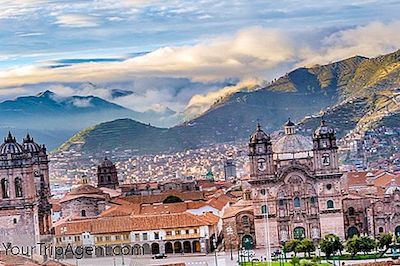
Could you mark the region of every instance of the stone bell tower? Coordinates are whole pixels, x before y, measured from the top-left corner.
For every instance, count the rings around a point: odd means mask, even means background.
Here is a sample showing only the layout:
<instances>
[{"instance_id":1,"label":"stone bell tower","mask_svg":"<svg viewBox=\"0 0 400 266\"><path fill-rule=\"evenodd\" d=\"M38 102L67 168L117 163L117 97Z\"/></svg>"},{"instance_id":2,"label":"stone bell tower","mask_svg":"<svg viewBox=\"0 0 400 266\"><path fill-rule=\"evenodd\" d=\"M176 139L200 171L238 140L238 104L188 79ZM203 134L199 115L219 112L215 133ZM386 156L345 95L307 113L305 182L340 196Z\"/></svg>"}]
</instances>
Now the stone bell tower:
<instances>
[{"instance_id":1,"label":"stone bell tower","mask_svg":"<svg viewBox=\"0 0 400 266\"><path fill-rule=\"evenodd\" d=\"M98 187L104 187L114 189L116 189L119 185L117 172L115 164L110 160L106 157L105 158L98 167L97 173L98 181Z\"/></svg>"},{"instance_id":2,"label":"stone bell tower","mask_svg":"<svg viewBox=\"0 0 400 266\"><path fill-rule=\"evenodd\" d=\"M327 126L325 121L323 118L319 127L314 132L313 136L314 170L317 175L333 173L338 173L339 171L337 150L338 148L337 146L335 133L334 129Z\"/></svg>"},{"instance_id":3,"label":"stone bell tower","mask_svg":"<svg viewBox=\"0 0 400 266\"><path fill-rule=\"evenodd\" d=\"M275 168L274 170L273 160L272 143L269 135L267 135L261 128L261 126L258 122L255 132L251 135L249 143L249 148L250 170L250 176L252 180L262 179L274 176Z\"/></svg>"}]
</instances>

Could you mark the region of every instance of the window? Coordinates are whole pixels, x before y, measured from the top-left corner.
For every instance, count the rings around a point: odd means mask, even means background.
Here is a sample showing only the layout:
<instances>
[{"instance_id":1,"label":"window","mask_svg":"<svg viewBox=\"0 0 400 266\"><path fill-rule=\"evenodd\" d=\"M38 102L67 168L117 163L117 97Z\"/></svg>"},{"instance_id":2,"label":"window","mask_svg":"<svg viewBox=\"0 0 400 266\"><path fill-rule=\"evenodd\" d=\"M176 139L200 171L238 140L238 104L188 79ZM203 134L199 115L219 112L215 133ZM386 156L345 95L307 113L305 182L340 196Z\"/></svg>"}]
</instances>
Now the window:
<instances>
[{"instance_id":1,"label":"window","mask_svg":"<svg viewBox=\"0 0 400 266\"><path fill-rule=\"evenodd\" d=\"M8 182L7 180L3 178L1 181L2 199L3 198L9 198L9 187Z\"/></svg>"},{"instance_id":2,"label":"window","mask_svg":"<svg viewBox=\"0 0 400 266\"><path fill-rule=\"evenodd\" d=\"M16 224L17 223L17 219L15 218L13 218L13 223Z\"/></svg>"},{"instance_id":3,"label":"window","mask_svg":"<svg viewBox=\"0 0 400 266\"><path fill-rule=\"evenodd\" d=\"M81 210L81 215L82 217L86 217L86 211L85 210Z\"/></svg>"},{"instance_id":4,"label":"window","mask_svg":"<svg viewBox=\"0 0 400 266\"><path fill-rule=\"evenodd\" d=\"M180 235L181 233L181 231L180 230L176 230L175 233L175 235Z\"/></svg>"},{"instance_id":5,"label":"window","mask_svg":"<svg viewBox=\"0 0 400 266\"><path fill-rule=\"evenodd\" d=\"M103 239L100 235L99 237L96 237L96 241L99 242L103 241Z\"/></svg>"},{"instance_id":6,"label":"window","mask_svg":"<svg viewBox=\"0 0 400 266\"><path fill-rule=\"evenodd\" d=\"M244 226L248 226L249 224L249 217L245 215L245 216L242 217L242 223Z\"/></svg>"},{"instance_id":7,"label":"window","mask_svg":"<svg viewBox=\"0 0 400 266\"><path fill-rule=\"evenodd\" d=\"M156 232L154 234L154 239L157 240L159 239L159 234L160 233Z\"/></svg>"},{"instance_id":8,"label":"window","mask_svg":"<svg viewBox=\"0 0 400 266\"><path fill-rule=\"evenodd\" d=\"M268 213L268 209L267 205L262 205L261 208L261 213L263 214L267 214Z\"/></svg>"},{"instance_id":9,"label":"window","mask_svg":"<svg viewBox=\"0 0 400 266\"><path fill-rule=\"evenodd\" d=\"M149 240L148 239L148 234L147 233L143 233L142 235L143 241Z\"/></svg>"},{"instance_id":10,"label":"window","mask_svg":"<svg viewBox=\"0 0 400 266\"><path fill-rule=\"evenodd\" d=\"M383 233L384 232L384 228L383 227L379 227L378 231L380 232L378 233Z\"/></svg>"},{"instance_id":11,"label":"window","mask_svg":"<svg viewBox=\"0 0 400 266\"><path fill-rule=\"evenodd\" d=\"M279 206L284 206L284 200L283 199L279 199Z\"/></svg>"},{"instance_id":12,"label":"window","mask_svg":"<svg viewBox=\"0 0 400 266\"><path fill-rule=\"evenodd\" d=\"M332 200L328 200L327 203L327 208L329 209L333 209L334 207L334 202Z\"/></svg>"},{"instance_id":13,"label":"window","mask_svg":"<svg viewBox=\"0 0 400 266\"><path fill-rule=\"evenodd\" d=\"M120 240L121 238L121 236L120 235L116 235L115 238L115 240Z\"/></svg>"},{"instance_id":14,"label":"window","mask_svg":"<svg viewBox=\"0 0 400 266\"><path fill-rule=\"evenodd\" d=\"M140 241L140 234L139 233L135 233L135 241Z\"/></svg>"},{"instance_id":15,"label":"window","mask_svg":"<svg viewBox=\"0 0 400 266\"><path fill-rule=\"evenodd\" d=\"M186 234L190 234L189 230L186 230Z\"/></svg>"},{"instance_id":16,"label":"window","mask_svg":"<svg viewBox=\"0 0 400 266\"><path fill-rule=\"evenodd\" d=\"M105 236L105 240L108 241L112 240L111 239L111 237L109 236Z\"/></svg>"},{"instance_id":17,"label":"window","mask_svg":"<svg viewBox=\"0 0 400 266\"><path fill-rule=\"evenodd\" d=\"M80 236L75 236L75 240L76 242L80 241Z\"/></svg>"},{"instance_id":18,"label":"window","mask_svg":"<svg viewBox=\"0 0 400 266\"><path fill-rule=\"evenodd\" d=\"M294 207L296 208L300 208L300 198L299 197L295 197L293 201Z\"/></svg>"},{"instance_id":19,"label":"window","mask_svg":"<svg viewBox=\"0 0 400 266\"><path fill-rule=\"evenodd\" d=\"M194 234L197 234L198 232L198 230L196 229L194 229Z\"/></svg>"},{"instance_id":20,"label":"window","mask_svg":"<svg viewBox=\"0 0 400 266\"><path fill-rule=\"evenodd\" d=\"M261 195L265 195L266 194L266 190L265 189L261 189L260 191Z\"/></svg>"},{"instance_id":21,"label":"window","mask_svg":"<svg viewBox=\"0 0 400 266\"><path fill-rule=\"evenodd\" d=\"M172 231L166 231L166 235L169 236L173 235L172 234Z\"/></svg>"},{"instance_id":22,"label":"window","mask_svg":"<svg viewBox=\"0 0 400 266\"><path fill-rule=\"evenodd\" d=\"M15 188L15 195L16 197L20 197L24 196L22 194L22 182L21 178L17 177L14 182Z\"/></svg>"},{"instance_id":23,"label":"window","mask_svg":"<svg viewBox=\"0 0 400 266\"><path fill-rule=\"evenodd\" d=\"M310 199L310 203L314 205L316 202L316 197L314 196L313 195Z\"/></svg>"},{"instance_id":24,"label":"window","mask_svg":"<svg viewBox=\"0 0 400 266\"><path fill-rule=\"evenodd\" d=\"M349 207L348 210L348 215L353 216L355 213L355 211L353 207Z\"/></svg>"},{"instance_id":25,"label":"window","mask_svg":"<svg viewBox=\"0 0 400 266\"><path fill-rule=\"evenodd\" d=\"M129 239L129 235L123 235L123 240L128 240Z\"/></svg>"},{"instance_id":26,"label":"window","mask_svg":"<svg viewBox=\"0 0 400 266\"><path fill-rule=\"evenodd\" d=\"M302 227L296 227L294 230L294 238L297 239L303 239L305 236L305 229Z\"/></svg>"},{"instance_id":27,"label":"window","mask_svg":"<svg viewBox=\"0 0 400 266\"><path fill-rule=\"evenodd\" d=\"M326 186L327 190L331 190L332 188L332 184L327 184Z\"/></svg>"}]
</instances>

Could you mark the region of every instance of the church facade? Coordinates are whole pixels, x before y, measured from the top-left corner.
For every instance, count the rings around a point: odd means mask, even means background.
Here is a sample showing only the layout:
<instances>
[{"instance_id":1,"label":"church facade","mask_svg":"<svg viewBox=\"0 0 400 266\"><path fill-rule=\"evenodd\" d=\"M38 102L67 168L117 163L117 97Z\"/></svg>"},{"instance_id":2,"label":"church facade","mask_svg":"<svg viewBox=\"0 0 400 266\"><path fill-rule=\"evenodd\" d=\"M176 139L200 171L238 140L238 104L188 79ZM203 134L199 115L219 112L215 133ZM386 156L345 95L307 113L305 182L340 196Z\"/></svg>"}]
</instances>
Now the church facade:
<instances>
[{"instance_id":1,"label":"church facade","mask_svg":"<svg viewBox=\"0 0 400 266\"><path fill-rule=\"evenodd\" d=\"M245 198L252 201L255 231L255 236L242 236L249 238L241 241L243 243L248 242L251 246L262 247L269 244L273 247L278 247L291 239L309 238L317 242L326 234L333 233L344 239L344 226L342 206L343 195L341 181L341 174L338 167L337 144L334 130L326 125L325 121L321 121L321 124L309 138L296 133L295 125L289 120L284 126L285 134L274 142L261 128L260 124L250 138L249 145L250 175L249 186L245 193Z\"/></svg>"},{"instance_id":2,"label":"church facade","mask_svg":"<svg viewBox=\"0 0 400 266\"><path fill-rule=\"evenodd\" d=\"M0 147L0 235L4 243L10 242L15 243L35 243L40 235L51 235L51 205L49 201L50 194L49 177L48 160L45 147L37 144L28 133L20 145L10 132Z\"/></svg>"}]
</instances>

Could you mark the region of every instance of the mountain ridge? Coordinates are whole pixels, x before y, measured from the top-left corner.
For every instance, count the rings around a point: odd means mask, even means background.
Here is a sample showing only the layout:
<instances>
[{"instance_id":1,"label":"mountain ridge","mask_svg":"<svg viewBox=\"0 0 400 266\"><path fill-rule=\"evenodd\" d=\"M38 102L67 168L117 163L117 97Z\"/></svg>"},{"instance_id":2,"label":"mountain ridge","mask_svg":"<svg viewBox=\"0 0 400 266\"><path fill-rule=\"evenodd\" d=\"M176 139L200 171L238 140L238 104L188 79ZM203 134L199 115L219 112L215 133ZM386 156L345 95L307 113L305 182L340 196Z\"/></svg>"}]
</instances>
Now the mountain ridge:
<instances>
[{"instance_id":1,"label":"mountain ridge","mask_svg":"<svg viewBox=\"0 0 400 266\"><path fill-rule=\"evenodd\" d=\"M337 105L337 111L332 114L334 117L343 114L343 110L349 110L349 120L354 122L346 124L338 124L338 128L346 134L359 124L358 122L366 119L366 113L372 116L373 112L381 107L383 94L390 94L395 87L400 85L399 51L373 58L368 58L356 56L326 65L298 68L281 77L262 88L252 91L239 91L216 103L199 117L164 131L159 137L163 138L168 145L163 145L159 150L146 147L125 141L123 146L133 148L140 153L145 153L149 150L156 152L162 152L199 147L213 143L243 140L251 134L257 121L264 125L264 130L271 132L279 129L289 116L295 121L301 121L306 117L312 117L309 119L321 119L317 114ZM123 145L117 141L110 141L106 145L107 139L97 139L89 134L82 134L82 140L90 145L82 144L82 149L87 151L92 150L119 148ZM103 126L105 131L110 132L119 130L112 121L96 128L99 132ZM352 110L352 101L361 101L364 108ZM132 131L130 136L132 140L141 136ZM129 123L122 121L124 129L129 128ZM94 145L96 142L102 143L102 147Z\"/></svg>"}]
</instances>

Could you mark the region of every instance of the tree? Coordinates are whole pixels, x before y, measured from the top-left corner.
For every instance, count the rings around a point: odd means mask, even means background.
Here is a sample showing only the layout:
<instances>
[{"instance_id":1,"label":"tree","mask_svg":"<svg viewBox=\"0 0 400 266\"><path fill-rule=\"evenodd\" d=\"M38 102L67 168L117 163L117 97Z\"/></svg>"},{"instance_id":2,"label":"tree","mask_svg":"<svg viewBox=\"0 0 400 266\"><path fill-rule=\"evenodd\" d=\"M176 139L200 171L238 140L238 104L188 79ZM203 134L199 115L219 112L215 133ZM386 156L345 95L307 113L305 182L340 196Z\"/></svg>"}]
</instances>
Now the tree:
<instances>
[{"instance_id":1,"label":"tree","mask_svg":"<svg viewBox=\"0 0 400 266\"><path fill-rule=\"evenodd\" d=\"M346 247L346 251L350 253L353 258L357 253L361 251L361 240L359 236L358 235L354 235L352 238L348 239L345 245Z\"/></svg>"},{"instance_id":2,"label":"tree","mask_svg":"<svg viewBox=\"0 0 400 266\"><path fill-rule=\"evenodd\" d=\"M292 264L294 266L300 265L300 259L296 256L295 256L291 259L290 264Z\"/></svg>"},{"instance_id":3,"label":"tree","mask_svg":"<svg viewBox=\"0 0 400 266\"><path fill-rule=\"evenodd\" d=\"M311 255L310 253L314 251L315 251L315 246L312 240L310 239L304 238L306 239L301 240L299 244L299 245L296 246L297 252L303 252L308 254L308 257L312 256Z\"/></svg>"},{"instance_id":4,"label":"tree","mask_svg":"<svg viewBox=\"0 0 400 266\"><path fill-rule=\"evenodd\" d=\"M361 236L360 238L361 244L360 248L363 253L366 254L369 252L370 252L375 249L376 245L376 241L372 238L368 236Z\"/></svg>"},{"instance_id":5,"label":"tree","mask_svg":"<svg viewBox=\"0 0 400 266\"><path fill-rule=\"evenodd\" d=\"M382 233L379 237L378 242L379 248L384 249L384 252L383 250L382 255L385 254L390 247L390 246L393 242L393 235L390 233Z\"/></svg>"},{"instance_id":6,"label":"tree","mask_svg":"<svg viewBox=\"0 0 400 266\"><path fill-rule=\"evenodd\" d=\"M337 235L333 234L327 234L329 235L325 235L323 239L321 239L320 244L320 248L322 252L324 252L327 258L331 258L329 257L337 252L341 252L343 250L343 246L342 243Z\"/></svg>"},{"instance_id":7,"label":"tree","mask_svg":"<svg viewBox=\"0 0 400 266\"><path fill-rule=\"evenodd\" d=\"M296 239L292 239L294 240L291 240L285 243L285 248L286 252L294 252L296 257L297 253L298 251L299 253L298 246L300 245L300 241Z\"/></svg>"}]
</instances>

